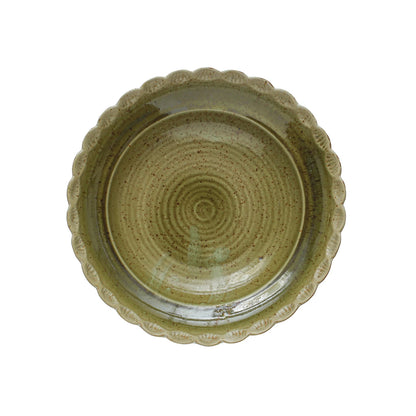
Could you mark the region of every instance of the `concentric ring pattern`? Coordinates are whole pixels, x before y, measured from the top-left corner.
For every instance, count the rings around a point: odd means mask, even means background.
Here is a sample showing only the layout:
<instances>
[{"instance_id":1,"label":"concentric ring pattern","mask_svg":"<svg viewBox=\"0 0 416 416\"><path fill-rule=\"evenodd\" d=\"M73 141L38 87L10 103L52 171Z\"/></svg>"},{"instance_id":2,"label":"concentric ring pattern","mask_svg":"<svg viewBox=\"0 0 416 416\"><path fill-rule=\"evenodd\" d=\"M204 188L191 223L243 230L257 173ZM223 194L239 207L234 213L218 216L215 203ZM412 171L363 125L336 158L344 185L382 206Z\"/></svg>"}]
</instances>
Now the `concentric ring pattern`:
<instances>
[{"instance_id":1,"label":"concentric ring pattern","mask_svg":"<svg viewBox=\"0 0 416 416\"><path fill-rule=\"evenodd\" d=\"M299 175L291 157L274 137L263 128L250 121L228 113L211 111L181 113L164 119L138 135L120 158L114 170L108 194L108 221L113 243L121 259L134 276L150 290L178 302L189 304L219 304L236 300L261 288L282 270L295 248L302 229L303 215L303 193Z\"/></svg>"},{"instance_id":2,"label":"concentric ring pattern","mask_svg":"<svg viewBox=\"0 0 416 416\"><path fill-rule=\"evenodd\" d=\"M345 188L340 176L340 164L325 133L308 110L299 106L290 94L273 88L269 82L258 78L249 78L237 71L220 72L207 68L192 72L182 71L148 81L140 89L129 92L101 116L96 127L88 133L73 166L73 177L68 187L68 223L73 235L73 247L87 278L97 289L101 297L129 322L137 324L153 335L163 335L176 342L214 345L222 341L237 342L249 335L263 332L276 323L289 317L299 305L309 299L328 272L339 245L345 218L344 208ZM181 317L181 310L193 319Z\"/></svg>"}]
</instances>

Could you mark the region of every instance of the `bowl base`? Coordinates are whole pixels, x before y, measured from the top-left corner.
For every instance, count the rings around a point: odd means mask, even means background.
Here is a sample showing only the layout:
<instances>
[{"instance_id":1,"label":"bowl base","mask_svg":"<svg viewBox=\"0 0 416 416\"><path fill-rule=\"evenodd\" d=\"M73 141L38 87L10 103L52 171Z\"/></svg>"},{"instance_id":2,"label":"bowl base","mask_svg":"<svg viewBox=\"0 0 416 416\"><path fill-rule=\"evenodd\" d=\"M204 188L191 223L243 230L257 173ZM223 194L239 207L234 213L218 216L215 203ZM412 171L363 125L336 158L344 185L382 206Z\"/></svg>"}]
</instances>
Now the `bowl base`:
<instances>
[{"instance_id":1,"label":"bowl base","mask_svg":"<svg viewBox=\"0 0 416 416\"><path fill-rule=\"evenodd\" d=\"M183 112L166 117L141 132L127 146L114 167L107 191L106 204L107 224L113 248L122 263L138 283L157 296L185 305L219 305L245 298L262 289L282 271L296 248L302 229L304 213L304 195L299 173L293 160L277 136L250 119L230 112L205 110Z\"/></svg>"}]
</instances>

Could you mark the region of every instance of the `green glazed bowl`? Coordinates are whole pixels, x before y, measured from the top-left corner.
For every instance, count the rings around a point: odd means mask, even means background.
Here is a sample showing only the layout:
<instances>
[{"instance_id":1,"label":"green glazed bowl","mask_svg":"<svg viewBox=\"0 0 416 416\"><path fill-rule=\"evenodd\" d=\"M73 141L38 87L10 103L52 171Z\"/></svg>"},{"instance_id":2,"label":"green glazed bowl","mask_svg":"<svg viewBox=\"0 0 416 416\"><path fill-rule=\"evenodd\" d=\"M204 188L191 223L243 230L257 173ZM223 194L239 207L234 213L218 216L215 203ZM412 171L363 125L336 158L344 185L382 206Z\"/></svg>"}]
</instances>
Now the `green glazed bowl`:
<instances>
[{"instance_id":1,"label":"green glazed bowl","mask_svg":"<svg viewBox=\"0 0 416 416\"><path fill-rule=\"evenodd\" d=\"M101 298L129 322L137 324L153 335L164 336L175 342L214 345L222 341L237 342L252 334L262 333L278 322L286 319L315 292L317 286L326 276L340 243L340 233L345 223L345 187L340 177L341 167L326 135L309 111L298 105L293 97L260 78L250 78L237 71L220 72L207 68L193 72L179 71L162 78L155 78L123 96L116 105L103 113L97 124L87 135L73 165L73 177L68 187L68 223L73 235L72 240L74 250L90 283L96 287Z\"/></svg>"}]
</instances>

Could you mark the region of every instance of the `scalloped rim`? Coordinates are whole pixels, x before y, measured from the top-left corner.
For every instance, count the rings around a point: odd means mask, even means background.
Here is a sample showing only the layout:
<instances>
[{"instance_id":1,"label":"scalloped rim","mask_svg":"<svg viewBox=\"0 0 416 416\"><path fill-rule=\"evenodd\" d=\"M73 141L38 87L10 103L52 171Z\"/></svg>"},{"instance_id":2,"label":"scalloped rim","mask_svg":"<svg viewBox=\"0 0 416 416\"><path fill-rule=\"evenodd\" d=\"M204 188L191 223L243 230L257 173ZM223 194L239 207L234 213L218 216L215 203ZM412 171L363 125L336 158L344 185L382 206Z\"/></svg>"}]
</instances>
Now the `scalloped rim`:
<instances>
[{"instance_id":1,"label":"scalloped rim","mask_svg":"<svg viewBox=\"0 0 416 416\"><path fill-rule=\"evenodd\" d=\"M173 72L164 78L160 77L154 78L144 83L141 88L132 90L123 95L115 106L109 108L102 114L94 128L90 130L84 139L81 152L75 158L72 171L73 176L68 186L68 198L69 206L67 214L67 221L72 234L72 246L77 257L81 263L84 274L90 283L97 289L98 293L105 303L114 308L126 321L140 326L148 333L155 336L163 336L177 343L190 343L194 342L206 346L216 345L222 342L233 343L241 341L248 336L263 333L277 323L287 319L304 303L314 294L319 283L323 281L330 269L331 263L337 252L340 244L340 235L345 223L345 210L343 206L345 199L345 186L340 176L341 172L341 166L338 157L331 149L331 143L325 131L319 127L313 115L305 108L299 105L291 94L283 90L275 89L270 82L261 78L249 78L244 73L232 70L221 72L211 68L202 68L193 72L182 70ZM150 320L146 321L121 303L111 291L104 287L97 272L88 260L86 246L79 233L79 215L76 207L80 193L80 178L86 165L88 152L95 150L101 131L112 124L117 118L120 112L125 111L143 97L164 88L182 84L192 80L203 81L210 81L218 79L237 85L244 84L256 91L271 97L282 106L292 110L301 122L311 129L315 142L325 152L326 167L329 174L332 178L332 195L336 205L332 218L332 232L328 240L325 258L315 270L313 280L300 290L295 301L283 307L279 310L266 318L262 317L248 328L240 328L229 331L221 335L208 332L200 335L196 335L182 331L172 331L164 328Z\"/></svg>"}]
</instances>

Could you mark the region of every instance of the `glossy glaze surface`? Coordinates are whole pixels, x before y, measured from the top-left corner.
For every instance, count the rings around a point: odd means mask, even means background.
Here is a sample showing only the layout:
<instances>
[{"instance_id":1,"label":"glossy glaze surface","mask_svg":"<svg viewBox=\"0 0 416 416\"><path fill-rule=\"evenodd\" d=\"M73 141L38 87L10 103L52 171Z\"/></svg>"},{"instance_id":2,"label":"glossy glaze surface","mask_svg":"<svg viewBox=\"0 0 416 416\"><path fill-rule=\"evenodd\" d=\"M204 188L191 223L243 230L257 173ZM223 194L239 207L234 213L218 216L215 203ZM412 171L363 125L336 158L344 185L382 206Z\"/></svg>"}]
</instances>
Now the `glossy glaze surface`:
<instances>
[{"instance_id":1,"label":"glossy glaze surface","mask_svg":"<svg viewBox=\"0 0 416 416\"><path fill-rule=\"evenodd\" d=\"M248 78L237 71L218 72L210 68L194 72L180 71L165 78L154 79L122 97L117 106L106 111L84 142L83 151L74 161L74 177L69 186L68 222L73 233L74 250L82 263L85 274L106 302L115 307L123 317L156 335L165 335L177 342L196 342L210 346L221 341L235 342L250 334L262 332L278 321L286 318L313 294L317 284L325 277L339 244L339 233L344 223L345 215L342 205L345 196L338 159L332 151L326 133L317 126L313 116L284 91L274 89L266 80Z\"/></svg>"}]
</instances>

